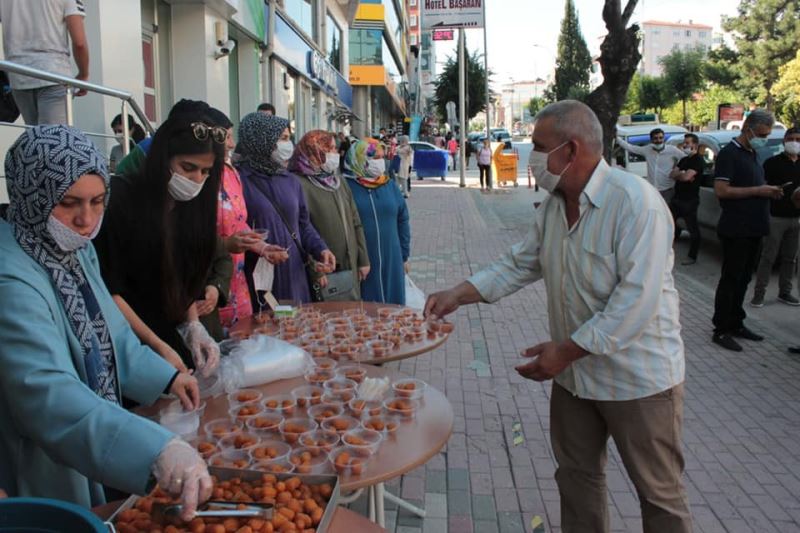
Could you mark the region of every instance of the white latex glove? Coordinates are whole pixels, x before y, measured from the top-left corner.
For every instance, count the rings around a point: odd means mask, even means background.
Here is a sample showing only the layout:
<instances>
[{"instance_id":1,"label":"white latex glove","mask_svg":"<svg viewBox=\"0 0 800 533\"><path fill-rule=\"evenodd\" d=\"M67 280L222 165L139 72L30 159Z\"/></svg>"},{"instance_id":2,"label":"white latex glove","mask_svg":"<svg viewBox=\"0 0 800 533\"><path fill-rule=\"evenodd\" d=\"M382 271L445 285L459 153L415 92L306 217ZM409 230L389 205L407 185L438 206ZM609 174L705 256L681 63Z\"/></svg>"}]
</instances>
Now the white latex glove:
<instances>
[{"instance_id":1,"label":"white latex glove","mask_svg":"<svg viewBox=\"0 0 800 533\"><path fill-rule=\"evenodd\" d=\"M220 358L220 351L218 345L208 333L204 326L198 320L193 320L182 324L177 329L190 351L197 370L200 371L203 377L208 377L214 373L218 366Z\"/></svg>"},{"instance_id":2,"label":"white latex glove","mask_svg":"<svg viewBox=\"0 0 800 533\"><path fill-rule=\"evenodd\" d=\"M212 494L213 484L205 463L203 459L193 447L179 438L174 438L168 442L153 464L152 471L160 487L173 496L180 496L180 501L183 506L181 518L188 522L194 517L198 504L207 501Z\"/></svg>"}]
</instances>

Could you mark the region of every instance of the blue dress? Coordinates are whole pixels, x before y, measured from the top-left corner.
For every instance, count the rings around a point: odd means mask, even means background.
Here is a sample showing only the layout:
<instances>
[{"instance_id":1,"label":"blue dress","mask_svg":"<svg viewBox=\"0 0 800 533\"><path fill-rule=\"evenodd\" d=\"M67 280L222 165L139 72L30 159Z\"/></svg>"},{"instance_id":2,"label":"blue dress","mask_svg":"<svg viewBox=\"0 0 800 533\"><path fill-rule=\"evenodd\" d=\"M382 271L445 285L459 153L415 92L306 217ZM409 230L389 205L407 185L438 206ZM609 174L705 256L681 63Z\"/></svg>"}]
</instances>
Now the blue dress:
<instances>
[{"instance_id":1,"label":"blue dress","mask_svg":"<svg viewBox=\"0 0 800 533\"><path fill-rule=\"evenodd\" d=\"M391 180L381 187L375 188L366 188L353 179L347 179L364 228L371 269L368 277L361 285L361 296L364 301L369 301L405 305L405 295L404 264L410 256L410 228L407 204L395 182Z\"/></svg>"}]
</instances>

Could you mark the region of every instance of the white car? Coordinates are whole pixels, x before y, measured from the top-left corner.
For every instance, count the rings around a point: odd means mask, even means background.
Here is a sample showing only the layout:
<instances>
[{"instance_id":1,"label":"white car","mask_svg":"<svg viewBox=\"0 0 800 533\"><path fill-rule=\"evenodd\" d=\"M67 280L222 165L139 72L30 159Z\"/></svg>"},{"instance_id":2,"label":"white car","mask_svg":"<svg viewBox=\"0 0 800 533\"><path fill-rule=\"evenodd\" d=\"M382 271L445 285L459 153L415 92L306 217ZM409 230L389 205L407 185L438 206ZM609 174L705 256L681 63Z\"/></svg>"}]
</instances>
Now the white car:
<instances>
[{"instance_id":1,"label":"white car","mask_svg":"<svg viewBox=\"0 0 800 533\"><path fill-rule=\"evenodd\" d=\"M725 129L728 130L741 130L744 120L737 120L735 121L731 121L726 124ZM779 129L783 130L787 129L783 123L776 121L772 129Z\"/></svg>"}]
</instances>

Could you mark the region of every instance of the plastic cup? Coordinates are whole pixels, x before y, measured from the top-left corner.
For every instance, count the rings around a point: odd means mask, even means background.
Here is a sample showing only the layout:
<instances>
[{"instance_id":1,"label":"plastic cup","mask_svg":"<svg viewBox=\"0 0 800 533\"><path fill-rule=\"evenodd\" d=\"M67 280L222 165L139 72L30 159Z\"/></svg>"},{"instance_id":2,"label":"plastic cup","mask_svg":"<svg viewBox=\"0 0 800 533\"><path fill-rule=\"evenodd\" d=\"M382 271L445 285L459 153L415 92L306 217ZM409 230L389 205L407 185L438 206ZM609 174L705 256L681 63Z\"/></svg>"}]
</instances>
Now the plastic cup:
<instances>
[{"instance_id":1,"label":"plastic cup","mask_svg":"<svg viewBox=\"0 0 800 533\"><path fill-rule=\"evenodd\" d=\"M298 440L298 445L308 448L326 452L327 453L333 450L340 442L340 437L338 432L319 429L301 434Z\"/></svg>"},{"instance_id":2,"label":"plastic cup","mask_svg":"<svg viewBox=\"0 0 800 533\"><path fill-rule=\"evenodd\" d=\"M286 474L294 472L294 466L289 461L287 456L282 457L271 460L256 461L251 468L267 473L276 474Z\"/></svg>"},{"instance_id":3,"label":"plastic cup","mask_svg":"<svg viewBox=\"0 0 800 533\"><path fill-rule=\"evenodd\" d=\"M236 420L244 424L245 424L247 420L260 414L264 411L263 405L259 403L254 403L250 404L244 404L233 407L229 410L229 415L232 420Z\"/></svg>"},{"instance_id":4,"label":"plastic cup","mask_svg":"<svg viewBox=\"0 0 800 533\"><path fill-rule=\"evenodd\" d=\"M233 449L237 449L248 450L258 445L261 441L261 437L257 434L243 431L243 432L224 437L218 441L218 445L222 451Z\"/></svg>"},{"instance_id":5,"label":"plastic cup","mask_svg":"<svg viewBox=\"0 0 800 533\"><path fill-rule=\"evenodd\" d=\"M197 437L188 441L198 452L202 458L206 460L213 455L221 451L217 443L217 441L209 437Z\"/></svg>"},{"instance_id":6,"label":"plastic cup","mask_svg":"<svg viewBox=\"0 0 800 533\"><path fill-rule=\"evenodd\" d=\"M419 399L423 397L427 384L421 380L413 378L397 379L392 385L395 396L403 398L415 399Z\"/></svg>"},{"instance_id":7,"label":"plastic cup","mask_svg":"<svg viewBox=\"0 0 800 533\"><path fill-rule=\"evenodd\" d=\"M326 391L323 395L321 400L322 404L327 405L338 405L343 407L356 396L354 391L346 391L340 392Z\"/></svg>"},{"instance_id":8,"label":"plastic cup","mask_svg":"<svg viewBox=\"0 0 800 533\"><path fill-rule=\"evenodd\" d=\"M335 374L333 370L326 370L316 367L314 367L309 369L305 372L304 377L307 383L311 385L323 385L327 381L334 378Z\"/></svg>"},{"instance_id":9,"label":"plastic cup","mask_svg":"<svg viewBox=\"0 0 800 533\"><path fill-rule=\"evenodd\" d=\"M321 404L311 407L308 411L308 415L318 423L322 424L325 420L343 415L343 408L341 405Z\"/></svg>"},{"instance_id":10,"label":"plastic cup","mask_svg":"<svg viewBox=\"0 0 800 533\"><path fill-rule=\"evenodd\" d=\"M365 415L368 416L375 416L381 414L383 411L383 403L379 400L367 400L359 398L354 398L348 403L348 407L355 417L359 418Z\"/></svg>"},{"instance_id":11,"label":"plastic cup","mask_svg":"<svg viewBox=\"0 0 800 533\"><path fill-rule=\"evenodd\" d=\"M325 381L323 386L326 391L337 393L341 393L347 391L355 391L358 384L354 381L350 379L339 377L338 377Z\"/></svg>"},{"instance_id":12,"label":"plastic cup","mask_svg":"<svg viewBox=\"0 0 800 533\"><path fill-rule=\"evenodd\" d=\"M387 435L393 435L397 430L400 424L400 421L396 415L377 415L364 418L362 421L362 426L363 428L382 432Z\"/></svg>"},{"instance_id":13,"label":"plastic cup","mask_svg":"<svg viewBox=\"0 0 800 533\"><path fill-rule=\"evenodd\" d=\"M263 412L246 420L246 426L248 431L256 435L265 436L277 434L279 430L279 425L284 419L282 414L275 412Z\"/></svg>"},{"instance_id":14,"label":"plastic cup","mask_svg":"<svg viewBox=\"0 0 800 533\"><path fill-rule=\"evenodd\" d=\"M374 454L378 449L383 440L383 433L378 431L361 427L357 427L344 433L342 436L342 442L346 445L358 448L363 448L367 449Z\"/></svg>"},{"instance_id":15,"label":"plastic cup","mask_svg":"<svg viewBox=\"0 0 800 533\"><path fill-rule=\"evenodd\" d=\"M314 385L306 385L295 388L291 391L291 395L295 400L299 408L306 408L315 405L321 404L321 397L325 391L322 387Z\"/></svg>"},{"instance_id":16,"label":"plastic cup","mask_svg":"<svg viewBox=\"0 0 800 533\"><path fill-rule=\"evenodd\" d=\"M230 449L229 450L225 450L213 455L208 459L208 463L210 466L239 469L247 469L251 463L249 452L244 450Z\"/></svg>"},{"instance_id":17,"label":"plastic cup","mask_svg":"<svg viewBox=\"0 0 800 533\"><path fill-rule=\"evenodd\" d=\"M205 433L211 438L217 441L220 439L230 435L242 432L242 423L237 421L233 421L227 418L215 419L205 424L204 429Z\"/></svg>"},{"instance_id":18,"label":"plastic cup","mask_svg":"<svg viewBox=\"0 0 800 533\"><path fill-rule=\"evenodd\" d=\"M318 428L318 424L313 420L306 418L290 418L283 421L279 426L279 430L284 441L290 444L294 444L298 441L300 434L307 432L312 431Z\"/></svg>"},{"instance_id":19,"label":"plastic cup","mask_svg":"<svg viewBox=\"0 0 800 533\"><path fill-rule=\"evenodd\" d=\"M415 414L419 407L419 401L417 400L405 398L391 398L384 401L384 407L389 414L397 415L401 418L408 419L414 418Z\"/></svg>"},{"instance_id":20,"label":"plastic cup","mask_svg":"<svg viewBox=\"0 0 800 533\"><path fill-rule=\"evenodd\" d=\"M313 357L315 361L318 359L331 359L327 356L330 354L330 346L326 341L321 343L312 344L306 351Z\"/></svg>"},{"instance_id":21,"label":"plastic cup","mask_svg":"<svg viewBox=\"0 0 800 533\"><path fill-rule=\"evenodd\" d=\"M288 456L289 462L295 466L295 473L300 474L320 474L329 472L331 468L328 457L328 453L318 449L305 447L301 447L291 451Z\"/></svg>"},{"instance_id":22,"label":"plastic cup","mask_svg":"<svg viewBox=\"0 0 800 533\"><path fill-rule=\"evenodd\" d=\"M358 476L362 474L366 471L367 464L373 455L369 450L350 446L344 446L333 451L328 457L338 475L345 475Z\"/></svg>"},{"instance_id":23,"label":"plastic cup","mask_svg":"<svg viewBox=\"0 0 800 533\"><path fill-rule=\"evenodd\" d=\"M346 379L349 379L357 383L362 383L367 375L367 369L359 365L346 365L336 369L336 373L337 375Z\"/></svg>"},{"instance_id":24,"label":"plastic cup","mask_svg":"<svg viewBox=\"0 0 800 533\"><path fill-rule=\"evenodd\" d=\"M230 406L233 407L244 404L249 404L256 403L263 398L263 393L255 389L241 389L228 394L228 401Z\"/></svg>"},{"instance_id":25,"label":"plastic cup","mask_svg":"<svg viewBox=\"0 0 800 533\"><path fill-rule=\"evenodd\" d=\"M313 363L316 368L323 370L335 370L337 366L337 362L333 359L328 357L315 357Z\"/></svg>"},{"instance_id":26,"label":"plastic cup","mask_svg":"<svg viewBox=\"0 0 800 533\"><path fill-rule=\"evenodd\" d=\"M284 458L288 455L292 448L288 443L277 440L262 440L259 444L249 449L250 456L253 462L266 461Z\"/></svg>"},{"instance_id":27,"label":"plastic cup","mask_svg":"<svg viewBox=\"0 0 800 533\"><path fill-rule=\"evenodd\" d=\"M342 434L352 429L354 429L360 426L360 421L354 417L343 415L338 416L326 419L321 423L321 428L328 431L334 431L340 434Z\"/></svg>"},{"instance_id":28,"label":"plastic cup","mask_svg":"<svg viewBox=\"0 0 800 533\"><path fill-rule=\"evenodd\" d=\"M190 411L184 411L182 405L179 400L172 402L160 410L158 420L161 425L178 435L188 436L196 434L200 426L200 420L204 412L206 404L203 401L197 409Z\"/></svg>"},{"instance_id":29,"label":"plastic cup","mask_svg":"<svg viewBox=\"0 0 800 533\"><path fill-rule=\"evenodd\" d=\"M382 358L387 356L393 350L395 345L393 343L386 340L372 340L367 345L367 353L371 356L375 358Z\"/></svg>"},{"instance_id":30,"label":"plastic cup","mask_svg":"<svg viewBox=\"0 0 800 533\"><path fill-rule=\"evenodd\" d=\"M265 398L262 403L266 411L280 413L285 417L289 417L293 416L296 408L296 400L289 394L279 394L281 395L276 395Z\"/></svg>"}]
</instances>

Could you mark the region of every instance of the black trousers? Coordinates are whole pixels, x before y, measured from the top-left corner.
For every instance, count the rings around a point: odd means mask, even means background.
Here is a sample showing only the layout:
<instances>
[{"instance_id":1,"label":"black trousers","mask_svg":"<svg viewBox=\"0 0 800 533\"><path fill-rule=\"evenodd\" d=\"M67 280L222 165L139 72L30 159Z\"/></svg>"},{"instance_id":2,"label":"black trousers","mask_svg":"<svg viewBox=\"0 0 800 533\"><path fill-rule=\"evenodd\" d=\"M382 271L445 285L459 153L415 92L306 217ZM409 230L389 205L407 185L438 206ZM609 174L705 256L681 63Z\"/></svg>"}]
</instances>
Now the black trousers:
<instances>
[{"instance_id":1,"label":"black trousers","mask_svg":"<svg viewBox=\"0 0 800 533\"><path fill-rule=\"evenodd\" d=\"M677 223L678 219L683 219L690 234L690 248L688 257L694 260L697 259L701 238L697 215L699 204L699 200L691 200L687 201L674 198L670 203L670 207L676 227L675 239L679 238L680 232L677 228Z\"/></svg>"},{"instance_id":2,"label":"black trousers","mask_svg":"<svg viewBox=\"0 0 800 533\"><path fill-rule=\"evenodd\" d=\"M722 270L715 297L715 310L713 318L715 333L729 333L743 327L743 321L746 317L743 305L748 286L759 260L762 239L758 237L739 238L720 236L722 246L723 258Z\"/></svg>"},{"instance_id":3,"label":"black trousers","mask_svg":"<svg viewBox=\"0 0 800 533\"><path fill-rule=\"evenodd\" d=\"M491 165L486 165L478 164L479 172L480 184L482 188L485 187L491 188L492 184Z\"/></svg>"}]
</instances>

